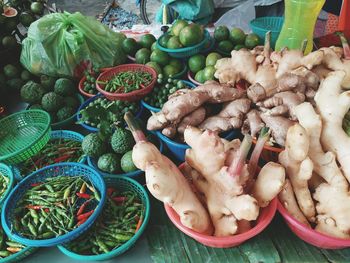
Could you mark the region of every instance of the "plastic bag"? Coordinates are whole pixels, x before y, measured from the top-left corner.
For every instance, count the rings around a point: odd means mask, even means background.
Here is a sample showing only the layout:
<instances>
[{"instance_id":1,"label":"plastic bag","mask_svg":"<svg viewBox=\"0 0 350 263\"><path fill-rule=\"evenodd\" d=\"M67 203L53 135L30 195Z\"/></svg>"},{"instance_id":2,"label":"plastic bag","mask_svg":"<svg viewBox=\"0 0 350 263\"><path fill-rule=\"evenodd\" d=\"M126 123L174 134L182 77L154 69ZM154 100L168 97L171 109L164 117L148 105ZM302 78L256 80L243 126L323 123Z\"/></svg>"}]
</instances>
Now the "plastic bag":
<instances>
[{"instance_id":1,"label":"plastic bag","mask_svg":"<svg viewBox=\"0 0 350 263\"><path fill-rule=\"evenodd\" d=\"M84 70L92 65L95 67L108 67L124 63L127 60L121 46L122 40L120 33L116 33L92 18L84 16L80 13L71 14L66 12L64 13L56 13L47 15L32 23L28 31L28 36L22 43L21 63L33 74L44 74L55 77L67 76L70 77L81 77Z\"/></svg>"},{"instance_id":2,"label":"plastic bag","mask_svg":"<svg viewBox=\"0 0 350 263\"><path fill-rule=\"evenodd\" d=\"M252 0L248 0L243 3L227 12L217 20L217 21L214 25L216 27L220 25L224 25L230 28L236 27L240 28L244 31L246 32L250 32L251 30L249 25L250 21L254 19L255 17L255 12L254 1Z\"/></svg>"}]
</instances>

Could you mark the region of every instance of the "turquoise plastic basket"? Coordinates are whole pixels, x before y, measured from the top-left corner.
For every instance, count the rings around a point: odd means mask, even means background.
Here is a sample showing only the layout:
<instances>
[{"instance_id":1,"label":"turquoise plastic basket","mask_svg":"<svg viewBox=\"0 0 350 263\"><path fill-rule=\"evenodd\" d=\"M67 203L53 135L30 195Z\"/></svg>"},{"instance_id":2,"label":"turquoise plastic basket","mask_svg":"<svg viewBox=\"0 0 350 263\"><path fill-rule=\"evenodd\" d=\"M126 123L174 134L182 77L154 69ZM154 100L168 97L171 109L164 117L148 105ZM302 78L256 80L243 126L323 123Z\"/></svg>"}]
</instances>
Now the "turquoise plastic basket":
<instances>
[{"instance_id":1,"label":"turquoise plastic basket","mask_svg":"<svg viewBox=\"0 0 350 263\"><path fill-rule=\"evenodd\" d=\"M188 69L187 64L186 62L182 62L183 66L183 70L180 72L172 76L172 78L177 79L184 77Z\"/></svg>"},{"instance_id":2,"label":"turquoise plastic basket","mask_svg":"<svg viewBox=\"0 0 350 263\"><path fill-rule=\"evenodd\" d=\"M271 31L271 47L274 48L280 32L282 28L284 22L284 18L282 17L260 17L250 21L250 27L254 33L258 35L263 42L265 38L265 34L269 31Z\"/></svg>"},{"instance_id":3,"label":"turquoise plastic basket","mask_svg":"<svg viewBox=\"0 0 350 263\"><path fill-rule=\"evenodd\" d=\"M50 141L52 139L64 138L62 139L70 139L75 141L82 142L84 138L84 136L79 133L73 131L65 130L58 130L56 131L51 131L50 137ZM21 175L19 166L12 166L12 171L14 176L17 181L21 181L24 177ZM80 163L85 163L87 159L85 155L79 162Z\"/></svg>"},{"instance_id":4,"label":"turquoise plastic basket","mask_svg":"<svg viewBox=\"0 0 350 263\"><path fill-rule=\"evenodd\" d=\"M132 238L121 246L112 251L108 253L97 255L81 255L71 251L62 245L58 246L61 252L70 257L77 260L85 261L98 261L107 260L120 255L125 252L133 246L140 237L145 230L149 220L150 216L150 201L147 193L143 186L134 180L126 177L120 176L109 176L104 178L107 186L112 186L120 190L129 190L137 193L145 208L145 213L144 217L143 222L140 228Z\"/></svg>"},{"instance_id":5,"label":"turquoise plastic basket","mask_svg":"<svg viewBox=\"0 0 350 263\"><path fill-rule=\"evenodd\" d=\"M14 176L12 171L10 167L2 163L0 163L0 173L4 176L9 178L9 183L8 183L6 191L4 192L2 196L0 196L0 207L4 201L7 197L12 189L14 184ZM0 261L1 263L1 259Z\"/></svg>"},{"instance_id":6,"label":"turquoise plastic basket","mask_svg":"<svg viewBox=\"0 0 350 263\"><path fill-rule=\"evenodd\" d=\"M48 166L41 169L33 173L24 179L11 191L2 208L1 217L2 226L8 237L18 242L27 246L38 247L46 247L58 245L73 240L89 229L102 211L106 196L106 187L103 178L93 169L86 165L75 163L71 163L61 163ZM100 201L97 205L93 214L89 217L87 221L70 232L54 238L38 240L34 240L26 238L15 232L14 231L12 225L13 216L14 216L13 212L24 193L31 187L31 184L41 182L46 178L56 177L54 176L82 176L91 182L95 188L99 191L100 197Z\"/></svg>"},{"instance_id":7,"label":"turquoise plastic basket","mask_svg":"<svg viewBox=\"0 0 350 263\"><path fill-rule=\"evenodd\" d=\"M5 258L2 258L0 261L0 263L14 263L19 262L23 259L32 254L38 250L38 248L34 247L25 247L20 251Z\"/></svg>"},{"instance_id":8,"label":"turquoise plastic basket","mask_svg":"<svg viewBox=\"0 0 350 263\"><path fill-rule=\"evenodd\" d=\"M160 41L163 37L167 35L168 33L163 34L157 41L157 48L168 53L171 56L177 58L186 58L194 55L201 52L206 49L206 46L210 40L210 35L208 31L204 29L204 37L202 41L194 46L176 49L169 49L164 47L160 45Z\"/></svg>"}]
</instances>

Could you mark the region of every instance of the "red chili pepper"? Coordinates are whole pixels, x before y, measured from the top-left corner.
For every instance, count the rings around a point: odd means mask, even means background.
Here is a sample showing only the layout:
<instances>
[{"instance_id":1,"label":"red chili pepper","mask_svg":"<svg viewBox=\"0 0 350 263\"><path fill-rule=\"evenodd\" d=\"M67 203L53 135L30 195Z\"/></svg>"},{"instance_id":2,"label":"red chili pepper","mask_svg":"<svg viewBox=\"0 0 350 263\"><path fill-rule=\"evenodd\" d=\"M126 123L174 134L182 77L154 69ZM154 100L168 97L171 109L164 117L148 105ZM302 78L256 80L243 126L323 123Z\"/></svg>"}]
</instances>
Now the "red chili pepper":
<instances>
[{"instance_id":1,"label":"red chili pepper","mask_svg":"<svg viewBox=\"0 0 350 263\"><path fill-rule=\"evenodd\" d=\"M27 205L26 208L31 209L38 210L42 209L42 206L40 205Z\"/></svg>"},{"instance_id":2,"label":"red chili pepper","mask_svg":"<svg viewBox=\"0 0 350 263\"><path fill-rule=\"evenodd\" d=\"M33 187L38 186L42 184L43 183L39 182L37 183L33 183L29 186Z\"/></svg>"},{"instance_id":3,"label":"red chili pepper","mask_svg":"<svg viewBox=\"0 0 350 263\"><path fill-rule=\"evenodd\" d=\"M94 210L92 210L90 211L85 213L78 216L77 217L78 221L80 221L86 218L88 218L93 214Z\"/></svg>"},{"instance_id":4,"label":"red chili pepper","mask_svg":"<svg viewBox=\"0 0 350 263\"><path fill-rule=\"evenodd\" d=\"M117 196L119 197L114 197L113 200L118 203L125 202L127 199L127 197L123 196Z\"/></svg>"},{"instance_id":5,"label":"red chili pepper","mask_svg":"<svg viewBox=\"0 0 350 263\"><path fill-rule=\"evenodd\" d=\"M45 208L44 211L44 212L49 213L50 212L49 208Z\"/></svg>"},{"instance_id":6,"label":"red chili pepper","mask_svg":"<svg viewBox=\"0 0 350 263\"><path fill-rule=\"evenodd\" d=\"M135 233L139 230L142 224L142 217L141 217L138 222L135 230Z\"/></svg>"},{"instance_id":7,"label":"red chili pepper","mask_svg":"<svg viewBox=\"0 0 350 263\"><path fill-rule=\"evenodd\" d=\"M68 159L69 157L70 159L70 155L65 155L61 156L55 159L54 160L55 163L62 162Z\"/></svg>"},{"instance_id":8,"label":"red chili pepper","mask_svg":"<svg viewBox=\"0 0 350 263\"><path fill-rule=\"evenodd\" d=\"M77 222L77 226L78 226L86 222L88 218L85 218Z\"/></svg>"},{"instance_id":9,"label":"red chili pepper","mask_svg":"<svg viewBox=\"0 0 350 263\"><path fill-rule=\"evenodd\" d=\"M81 213L82 215L86 206L90 201L91 200L88 200L84 202L79 208L77 212L77 216L81 215Z\"/></svg>"},{"instance_id":10,"label":"red chili pepper","mask_svg":"<svg viewBox=\"0 0 350 263\"><path fill-rule=\"evenodd\" d=\"M112 194L115 190L116 189L110 187L108 188L107 189L107 195L109 196L113 195Z\"/></svg>"},{"instance_id":11,"label":"red chili pepper","mask_svg":"<svg viewBox=\"0 0 350 263\"><path fill-rule=\"evenodd\" d=\"M86 193L81 193L77 192L76 195L81 198L88 199L90 198L90 195Z\"/></svg>"}]
</instances>

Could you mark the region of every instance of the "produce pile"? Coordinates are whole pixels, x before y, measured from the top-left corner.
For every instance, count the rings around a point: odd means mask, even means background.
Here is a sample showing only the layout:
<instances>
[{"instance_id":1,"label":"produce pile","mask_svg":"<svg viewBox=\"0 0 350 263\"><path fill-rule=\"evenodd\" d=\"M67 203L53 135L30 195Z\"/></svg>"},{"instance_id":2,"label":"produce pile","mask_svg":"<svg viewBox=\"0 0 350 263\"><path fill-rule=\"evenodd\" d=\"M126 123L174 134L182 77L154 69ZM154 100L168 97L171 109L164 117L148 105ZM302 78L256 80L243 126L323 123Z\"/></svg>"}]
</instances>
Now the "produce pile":
<instances>
[{"instance_id":1,"label":"produce pile","mask_svg":"<svg viewBox=\"0 0 350 263\"><path fill-rule=\"evenodd\" d=\"M190 70L194 74L194 79L200 83L203 83L210 80L214 80L215 69L215 65L218 59L221 59L222 57L219 53L215 52L212 52L205 56L201 54L197 54L193 56L190 57L188 61L188 65Z\"/></svg>"},{"instance_id":2,"label":"produce pile","mask_svg":"<svg viewBox=\"0 0 350 263\"><path fill-rule=\"evenodd\" d=\"M1 226L0 227L0 259L3 259L12 255L20 251L25 248L25 246L10 239L8 237L4 232Z\"/></svg>"},{"instance_id":3,"label":"produce pile","mask_svg":"<svg viewBox=\"0 0 350 263\"><path fill-rule=\"evenodd\" d=\"M9 182L10 182L8 177L4 175L0 172L0 199L1 199L3 195L6 191L8 188Z\"/></svg>"},{"instance_id":4,"label":"produce pile","mask_svg":"<svg viewBox=\"0 0 350 263\"><path fill-rule=\"evenodd\" d=\"M89 94L96 95L98 92L96 88L96 79L101 72L98 68L93 68L90 70L86 70L84 73L85 77L85 81L83 83L83 91L84 91Z\"/></svg>"}]
</instances>

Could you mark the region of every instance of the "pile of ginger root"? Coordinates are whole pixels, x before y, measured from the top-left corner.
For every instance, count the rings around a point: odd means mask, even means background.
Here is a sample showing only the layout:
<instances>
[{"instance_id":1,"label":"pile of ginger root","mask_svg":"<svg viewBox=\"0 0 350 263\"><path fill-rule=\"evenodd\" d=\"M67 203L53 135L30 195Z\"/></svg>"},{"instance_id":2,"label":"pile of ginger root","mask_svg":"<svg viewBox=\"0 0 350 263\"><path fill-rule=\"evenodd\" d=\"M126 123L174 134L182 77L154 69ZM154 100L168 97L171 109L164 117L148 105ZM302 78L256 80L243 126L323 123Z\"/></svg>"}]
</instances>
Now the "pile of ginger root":
<instances>
[{"instance_id":1,"label":"pile of ginger root","mask_svg":"<svg viewBox=\"0 0 350 263\"><path fill-rule=\"evenodd\" d=\"M349 190L350 176L350 139L342 127L343 118L350 108L350 91L343 91L346 73L342 71L335 71L328 74L321 84L315 96L316 105L305 102L295 107L295 112L298 122L288 129L285 150L279 154L279 162L285 167L287 177L285 185L279 195L279 199L282 204L293 217L303 224L327 235L339 238L350 238L350 194Z\"/></svg>"}]
</instances>

